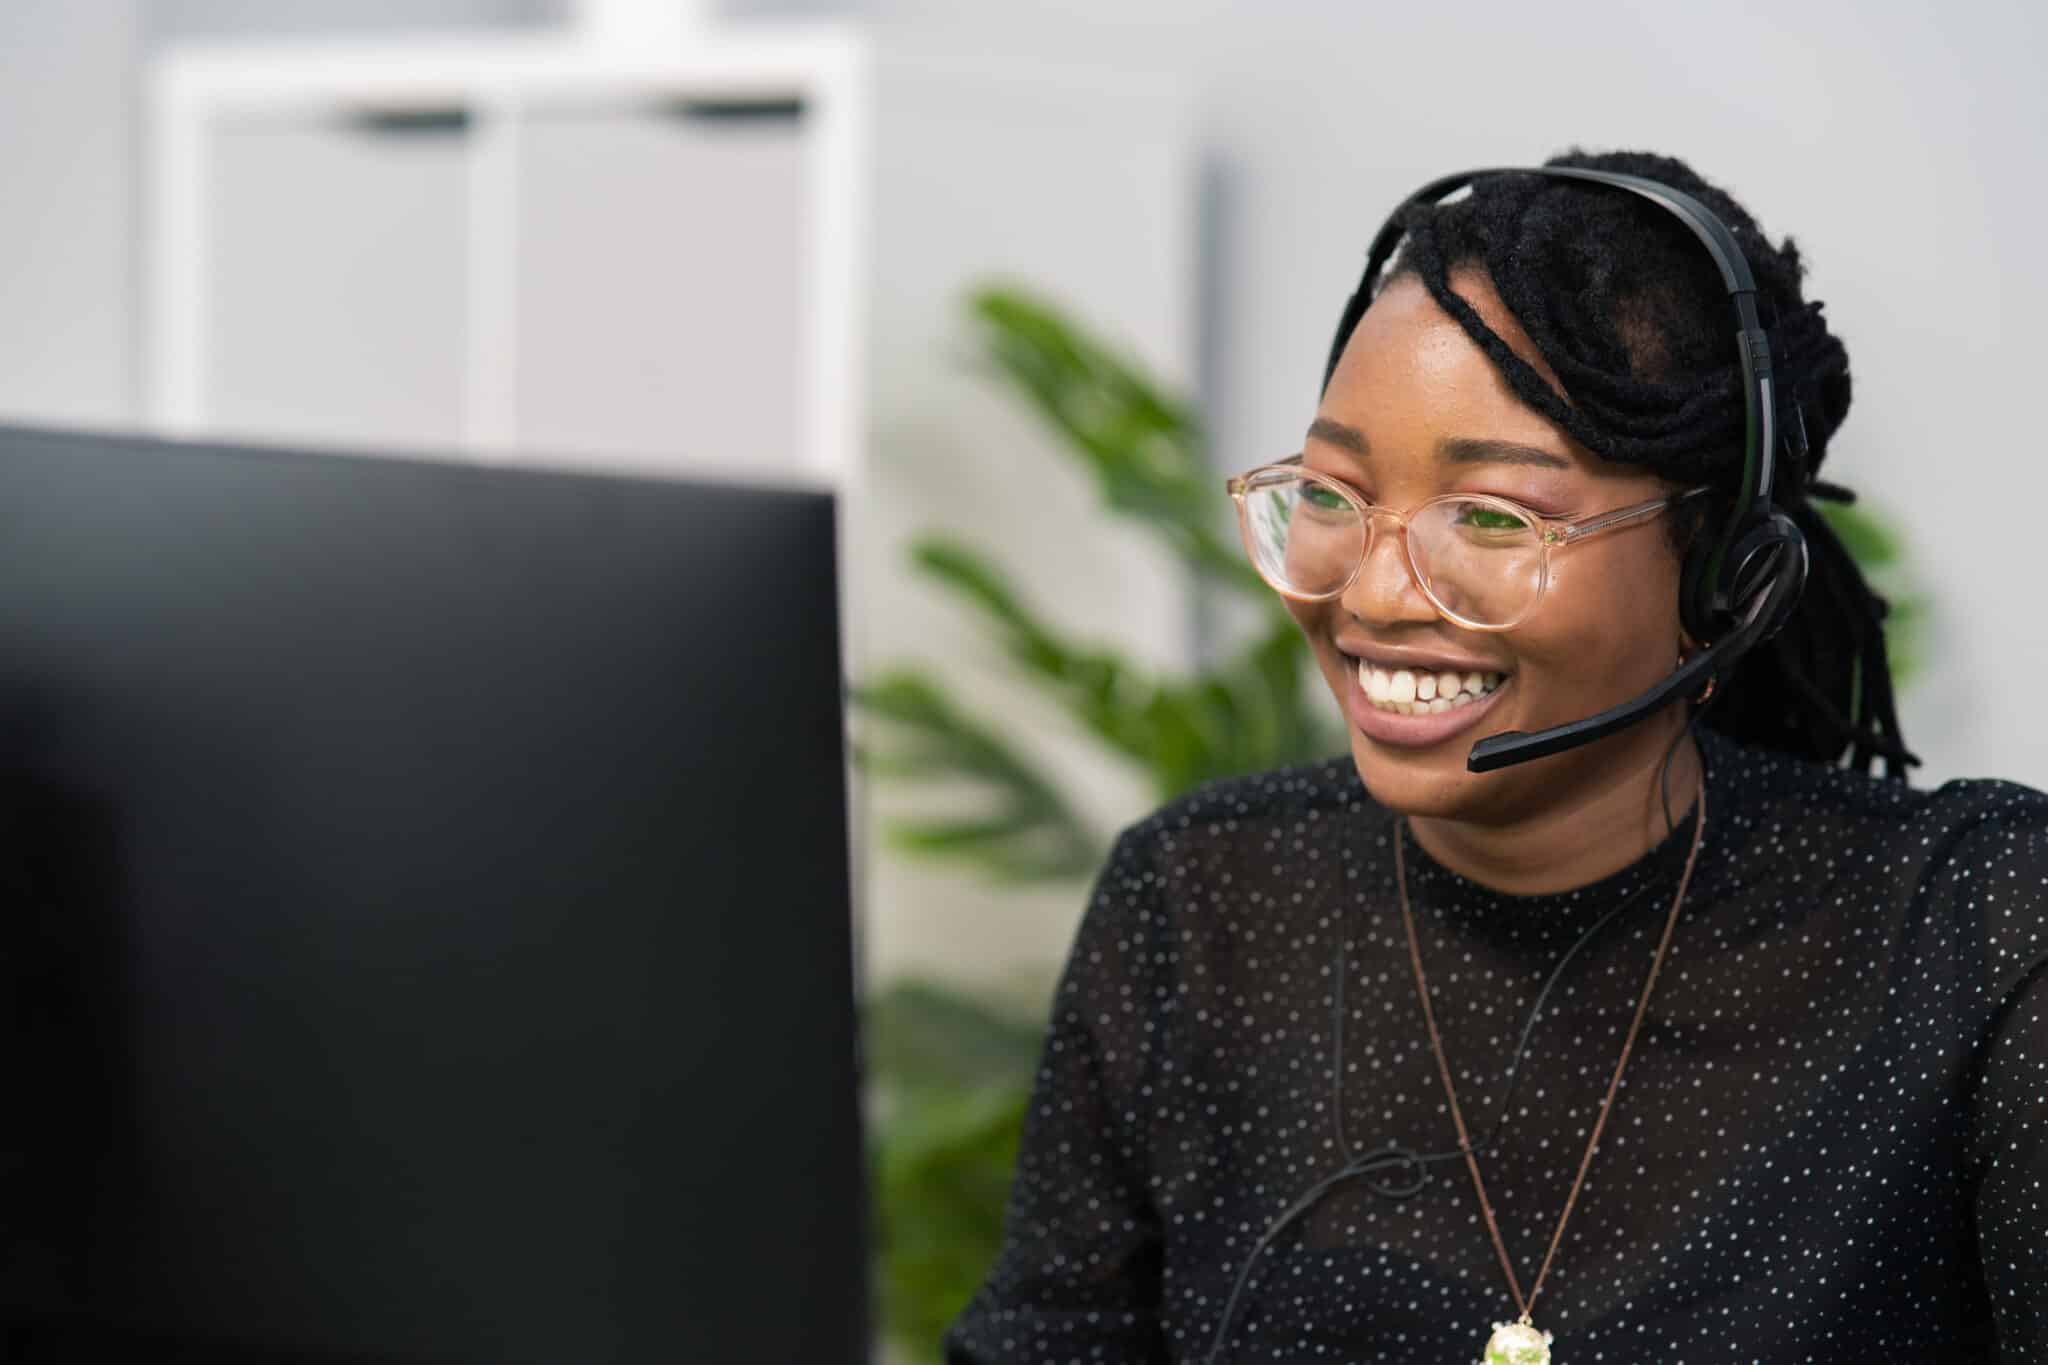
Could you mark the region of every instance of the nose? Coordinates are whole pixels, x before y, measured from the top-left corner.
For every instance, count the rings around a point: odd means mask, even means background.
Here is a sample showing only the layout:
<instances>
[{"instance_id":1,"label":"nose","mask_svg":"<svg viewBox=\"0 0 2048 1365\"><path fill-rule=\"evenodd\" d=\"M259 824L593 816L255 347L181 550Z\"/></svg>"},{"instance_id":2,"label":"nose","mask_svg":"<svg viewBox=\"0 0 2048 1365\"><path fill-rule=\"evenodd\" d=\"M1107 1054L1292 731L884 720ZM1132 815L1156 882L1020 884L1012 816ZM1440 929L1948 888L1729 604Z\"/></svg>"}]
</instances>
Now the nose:
<instances>
[{"instance_id":1,"label":"nose","mask_svg":"<svg viewBox=\"0 0 2048 1365\"><path fill-rule=\"evenodd\" d=\"M1340 597L1340 603L1362 621L1383 625L1435 622L1440 614L1418 584L1408 558L1404 527L1392 515L1375 515L1370 518L1368 544L1357 573Z\"/></svg>"}]
</instances>

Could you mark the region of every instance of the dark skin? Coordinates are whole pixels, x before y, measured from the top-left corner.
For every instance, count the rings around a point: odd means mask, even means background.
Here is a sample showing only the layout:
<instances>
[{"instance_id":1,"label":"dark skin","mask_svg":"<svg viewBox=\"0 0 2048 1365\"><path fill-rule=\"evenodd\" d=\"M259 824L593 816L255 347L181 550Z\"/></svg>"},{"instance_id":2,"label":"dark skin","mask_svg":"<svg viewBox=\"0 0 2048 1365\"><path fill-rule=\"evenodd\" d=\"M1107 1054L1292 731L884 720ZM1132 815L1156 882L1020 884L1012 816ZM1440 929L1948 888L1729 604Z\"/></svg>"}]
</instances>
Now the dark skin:
<instances>
[{"instance_id":1,"label":"dark skin","mask_svg":"<svg viewBox=\"0 0 2048 1365\"><path fill-rule=\"evenodd\" d=\"M1569 752L1483 774L1467 772L1465 758L1476 739L1505 730L1531 731L1588 716L1640 693L1667 674L1691 644L1681 628L1677 606L1680 562L1662 517L1584 540L1553 556L1550 585L1530 619L1505 632L1469 631L1443 618L1415 583L1395 534L1380 534L1351 586L1331 601L1287 603L1314 649L1334 697L1346 697L1353 665L1337 648L1337 638L1485 661L1508 676L1498 700L1475 728L1420 748L1390 746L1349 725L1354 764L1377 802L1408 815L1417 841L1440 863L1470 879L1512 894L1539 894L1585 885L1635 862L1668 833L1659 782L1669 750L1671 813L1683 823L1692 808L1700 766L1678 702L1633 727ZM1576 519L1670 494L1675 486L1651 473L1602 459L1521 402L1485 355L1412 275L1389 281L1351 335L1303 449L1307 466L1347 482L1373 502L1404 510L1445 491L1486 492L1520 501L1545 516ZM1480 270L1454 268L1449 281L1493 329L1561 393L1564 388ZM1555 462L1446 461L1438 446L1463 437L1511 441L1555 457ZM1350 441L1325 422L1358 434L1369 453L1360 454Z\"/></svg>"}]
</instances>

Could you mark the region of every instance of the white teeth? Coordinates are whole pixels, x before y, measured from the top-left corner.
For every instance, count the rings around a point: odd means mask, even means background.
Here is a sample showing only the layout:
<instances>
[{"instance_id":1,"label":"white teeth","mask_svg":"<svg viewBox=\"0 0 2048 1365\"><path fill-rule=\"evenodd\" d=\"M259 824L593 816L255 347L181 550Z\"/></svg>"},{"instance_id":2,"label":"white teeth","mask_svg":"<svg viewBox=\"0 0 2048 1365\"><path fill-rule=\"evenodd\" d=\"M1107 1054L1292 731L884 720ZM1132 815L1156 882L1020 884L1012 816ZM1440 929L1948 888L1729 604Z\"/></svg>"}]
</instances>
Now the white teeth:
<instances>
[{"instance_id":1,"label":"white teeth","mask_svg":"<svg viewBox=\"0 0 2048 1365\"><path fill-rule=\"evenodd\" d=\"M1359 685L1369 702L1377 708L1401 714L1434 714L1468 704L1498 689L1507 675L1497 672L1419 672L1411 669L1383 670L1359 659L1356 669Z\"/></svg>"}]
</instances>

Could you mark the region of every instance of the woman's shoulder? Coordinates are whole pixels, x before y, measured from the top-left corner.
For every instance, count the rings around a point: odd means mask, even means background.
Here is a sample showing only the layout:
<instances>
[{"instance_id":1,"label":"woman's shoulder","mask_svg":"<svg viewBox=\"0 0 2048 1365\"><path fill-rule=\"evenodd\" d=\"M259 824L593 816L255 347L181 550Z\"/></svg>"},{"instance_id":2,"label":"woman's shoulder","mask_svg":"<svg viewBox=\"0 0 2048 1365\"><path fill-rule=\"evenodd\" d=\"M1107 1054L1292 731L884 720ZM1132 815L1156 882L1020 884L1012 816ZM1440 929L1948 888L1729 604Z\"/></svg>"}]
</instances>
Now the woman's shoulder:
<instances>
[{"instance_id":1,"label":"woman's shoulder","mask_svg":"<svg viewBox=\"0 0 2048 1365\"><path fill-rule=\"evenodd\" d=\"M1866 840L1894 838L1944 852L1961 842L2048 833L2048 794L2016 781L1996 778L1955 778L1930 788L1745 744L1710 731L1701 731L1701 743L1716 787L1729 794L1732 818L1752 824L1762 821L1835 822Z\"/></svg>"},{"instance_id":2,"label":"woman's shoulder","mask_svg":"<svg viewBox=\"0 0 2048 1365\"><path fill-rule=\"evenodd\" d=\"M1943 925L1961 932L1955 941L1981 953L1993 995L2023 979L2048 959L2048 794L2019 782L1992 778L1951 779L1927 788L1744 746L1716 737L1708 751L1710 765L1721 765L1713 786L1727 793L1724 829L1733 828L1729 855L1758 881L1826 864L1834 881L1863 901L1889 901L1916 909L1905 922Z\"/></svg>"},{"instance_id":3,"label":"woman's shoulder","mask_svg":"<svg viewBox=\"0 0 2048 1365\"><path fill-rule=\"evenodd\" d=\"M1701 739L1710 774L1710 793L1720 800L1709 819L1722 829L1726 847L1754 870L1776 863L1827 864L1869 892L1885 887L1906 898L1942 897L1995 874L2012 899L2027 902L2026 918L2040 924L2048 937L2048 794L2019 782L1994 778L1953 779L1926 787L1747 745L1710 733Z\"/></svg>"}]
</instances>

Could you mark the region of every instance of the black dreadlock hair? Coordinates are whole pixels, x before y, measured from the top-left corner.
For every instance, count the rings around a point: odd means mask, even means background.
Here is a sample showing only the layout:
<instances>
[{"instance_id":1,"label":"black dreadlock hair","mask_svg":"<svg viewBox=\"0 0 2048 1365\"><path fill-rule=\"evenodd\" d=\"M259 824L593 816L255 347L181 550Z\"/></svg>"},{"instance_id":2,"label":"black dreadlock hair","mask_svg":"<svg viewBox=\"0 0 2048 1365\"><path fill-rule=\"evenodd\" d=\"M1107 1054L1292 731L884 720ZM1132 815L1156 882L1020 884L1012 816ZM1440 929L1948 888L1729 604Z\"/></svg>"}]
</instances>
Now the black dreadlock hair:
<instances>
[{"instance_id":1,"label":"black dreadlock hair","mask_svg":"<svg viewBox=\"0 0 2048 1365\"><path fill-rule=\"evenodd\" d=\"M1495 364L1522 400L1605 458L1646 466L1678 484L1708 484L1716 491L1695 514L1670 523L1677 549L1735 514L1743 468L1744 394L1728 294L1710 254L1676 215L1633 194L1556 177L1511 174L1484 178L1451 203L1408 205L1399 218L1407 235L1376 289L1402 274L1417 276ZM1751 267L1779 381L1779 431L1803 417L1806 450L1781 450L1772 497L1807 536L1811 567L1805 591L1787 626L1721 678L1703 722L1733 738L1820 761L1843 761L1867 773L1880 755L1891 779L1919 760L1902 745L1882 624L1888 608L1810 499L1853 501L1853 493L1813 477L1851 402L1847 351L1800 289L1805 267L1793 239L1773 247L1746 209L1678 159L1642 152L1587 153L1575 147L1544 164L1626 172L1658 181L1696 197L1730 228ZM1497 336L1448 282L1448 270L1478 264L1561 381L1569 401Z\"/></svg>"}]
</instances>

